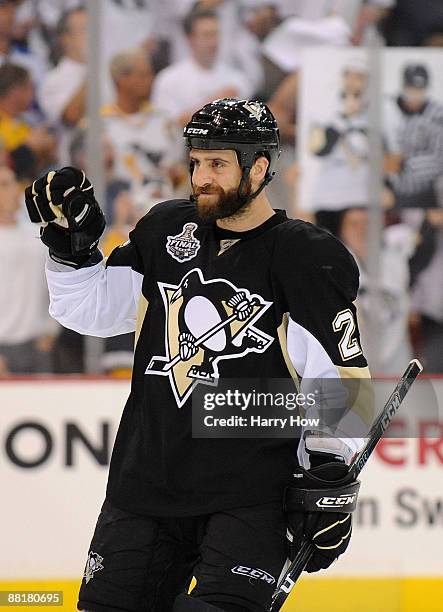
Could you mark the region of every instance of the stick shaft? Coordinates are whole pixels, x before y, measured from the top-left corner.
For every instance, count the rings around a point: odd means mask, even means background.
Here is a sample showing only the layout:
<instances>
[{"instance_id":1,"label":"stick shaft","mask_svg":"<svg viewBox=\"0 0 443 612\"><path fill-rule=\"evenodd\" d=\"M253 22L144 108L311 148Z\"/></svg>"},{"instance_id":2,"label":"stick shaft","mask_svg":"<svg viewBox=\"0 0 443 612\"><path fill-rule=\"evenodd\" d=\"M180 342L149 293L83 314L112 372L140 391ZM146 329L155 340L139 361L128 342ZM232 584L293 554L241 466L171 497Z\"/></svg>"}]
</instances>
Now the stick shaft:
<instances>
[{"instance_id":1,"label":"stick shaft","mask_svg":"<svg viewBox=\"0 0 443 612\"><path fill-rule=\"evenodd\" d=\"M357 477L363 468L379 441L383 436L385 432L399 408L410 387L423 368L418 360L414 359L409 363L407 368L385 405L382 411L374 423L368 435L367 443L354 460L350 466L350 470L354 470L355 477Z\"/></svg>"},{"instance_id":2,"label":"stick shaft","mask_svg":"<svg viewBox=\"0 0 443 612\"><path fill-rule=\"evenodd\" d=\"M356 478L363 468L397 412L410 387L423 368L418 360L414 359L408 365L406 370L396 386L370 430L366 444L351 464L350 470ZM312 542L306 539L302 544L296 556L273 595L269 611L274 612L280 610L298 579L314 553L316 548Z\"/></svg>"}]
</instances>

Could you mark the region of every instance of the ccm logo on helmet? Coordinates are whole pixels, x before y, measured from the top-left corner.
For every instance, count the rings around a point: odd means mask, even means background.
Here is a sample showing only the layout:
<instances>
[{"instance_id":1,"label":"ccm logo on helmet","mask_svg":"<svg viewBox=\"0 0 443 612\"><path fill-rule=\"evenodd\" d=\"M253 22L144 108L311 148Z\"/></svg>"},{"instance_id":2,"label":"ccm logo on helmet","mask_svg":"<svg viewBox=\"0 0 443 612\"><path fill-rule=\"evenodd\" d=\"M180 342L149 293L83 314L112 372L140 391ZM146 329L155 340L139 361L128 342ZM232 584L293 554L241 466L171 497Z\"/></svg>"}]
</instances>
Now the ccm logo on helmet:
<instances>
[{"instance_id":1,"label":"ccm logo on helmet","mask_svg":"<svg viewBox=\"0 0 443 612\"><path fill-rule=\"evenodd\" d=\"M357 494L350 494L337 497L323 497L318 500L315 504L320 508L333 508L346 506L354 503Z\"/></svg>"},{"instance_id":2,"label":"ccm logo on helmet","mask_svg":"<svg viewBox=\"0 0 443 612\"><path fill-rule=\"evenodd\" d=\"M186 131L187 134L201 135L205 135L208 134L209 129L197 128L187 128Z\"/></svg>"}]
</instances>

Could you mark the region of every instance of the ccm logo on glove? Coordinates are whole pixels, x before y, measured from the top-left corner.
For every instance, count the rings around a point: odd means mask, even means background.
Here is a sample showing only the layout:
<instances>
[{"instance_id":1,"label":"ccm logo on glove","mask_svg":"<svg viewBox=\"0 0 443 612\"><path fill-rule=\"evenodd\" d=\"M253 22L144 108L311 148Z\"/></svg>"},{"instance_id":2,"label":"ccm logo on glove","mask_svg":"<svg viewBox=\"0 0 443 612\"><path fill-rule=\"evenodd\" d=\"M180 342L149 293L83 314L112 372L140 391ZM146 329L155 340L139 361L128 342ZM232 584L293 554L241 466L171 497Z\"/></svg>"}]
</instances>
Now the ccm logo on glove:
<instances>
[{"instance_id":1,"label":"ccm logo on glove","mask_svg":"<svg viewBox=\"0 0 443 612\"><path fill-rule=\"evenodd\" d=\"M353 504L356 499L356 494L352 494L350 495L346 495L338 497L323 497L319 499L315 504L320 508L329 507L327 508L336 507L341 507L349 504Z\"/></svg>"}]
</instances>

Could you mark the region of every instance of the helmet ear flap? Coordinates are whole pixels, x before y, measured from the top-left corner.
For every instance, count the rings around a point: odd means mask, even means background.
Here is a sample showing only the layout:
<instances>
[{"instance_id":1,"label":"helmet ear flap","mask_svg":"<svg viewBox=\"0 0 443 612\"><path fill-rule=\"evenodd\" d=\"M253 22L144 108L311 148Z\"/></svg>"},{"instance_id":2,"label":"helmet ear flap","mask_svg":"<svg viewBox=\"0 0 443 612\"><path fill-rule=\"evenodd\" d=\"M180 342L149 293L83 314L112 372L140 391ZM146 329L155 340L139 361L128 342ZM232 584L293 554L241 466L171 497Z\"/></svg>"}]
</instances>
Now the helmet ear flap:
<instances>
[{"instance_id":1,"label":"helmet ear flap","mask_svg":"<svg viewBox=\"0 0 443 612\"><path fill-rule=\"evenodd\" d=\"M255 151L252 155L247 155L249 164L248 162L241 166L242 168L242 177L238 188L238 192L240 196L245 196L245 192L246 186L252 167L256 160L260 157L265 157L268 159L269 163L265 176L262 182L255 192L249 195L248 200L250 201L257 197L260 193L272 179L274 173L269 172L271 162L268 155L264 152ZM237 150L237 157L239 153Z\"/></svg>"},{"instance_id":2,"label":"helmet ear flap","mask_svg":"<svg viewBox=\"0 0 443 612\"><path fill-rule=\"evenodd\" d=\"M240 145L237 144L235 149L238 158L240 158L239 164L241 168L248 168L248 173L257 159L257 152L249 147Z\"/></svg>"}]
</instances>

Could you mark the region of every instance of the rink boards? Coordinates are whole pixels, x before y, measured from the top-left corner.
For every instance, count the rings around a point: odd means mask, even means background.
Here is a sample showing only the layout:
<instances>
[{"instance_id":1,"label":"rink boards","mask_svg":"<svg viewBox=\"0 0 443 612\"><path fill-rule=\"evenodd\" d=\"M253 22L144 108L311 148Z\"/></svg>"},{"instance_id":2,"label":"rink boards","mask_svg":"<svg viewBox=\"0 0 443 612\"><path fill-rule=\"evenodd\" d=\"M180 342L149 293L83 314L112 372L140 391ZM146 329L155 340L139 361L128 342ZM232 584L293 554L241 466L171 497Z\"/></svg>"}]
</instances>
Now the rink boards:
<instances>
[{"instance_id":1,"label":"rink boards","mask_svg":"<svg viewBox=\"0 0 443 612\"><path fill-rule=\"evenodd\" d=\"M129 381L50 379L46 381L5 381L0 384L0 480L1 487L0 560L0 590L64 590L64 607L54 609L73 610L80 577L83 571L90 539L104 494L110 453L124 403L129 391ZM423 438L393 439L386 442L362 473L362 487L353 536L349 550L334 567L320 575L306 577L298 584L285 609L303 612L322 610L346 612L407 612L440 610L443 599L443 492L441 487L443 463L443 433L440 426L428 421L422 424ZM432 380L437 398L443 398L443 380ZM393 383L386 380L386 397Z\"/></svg>"}]
</instances>

